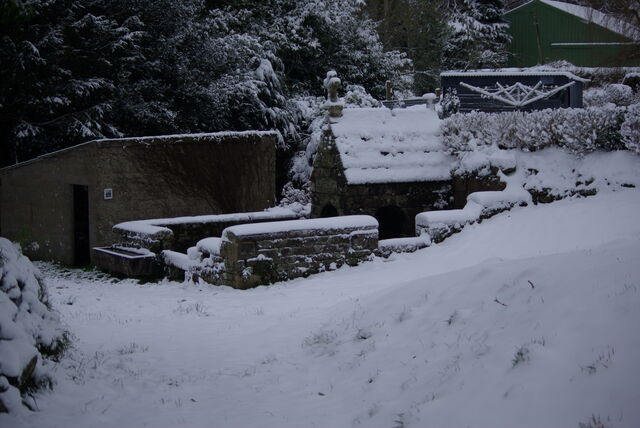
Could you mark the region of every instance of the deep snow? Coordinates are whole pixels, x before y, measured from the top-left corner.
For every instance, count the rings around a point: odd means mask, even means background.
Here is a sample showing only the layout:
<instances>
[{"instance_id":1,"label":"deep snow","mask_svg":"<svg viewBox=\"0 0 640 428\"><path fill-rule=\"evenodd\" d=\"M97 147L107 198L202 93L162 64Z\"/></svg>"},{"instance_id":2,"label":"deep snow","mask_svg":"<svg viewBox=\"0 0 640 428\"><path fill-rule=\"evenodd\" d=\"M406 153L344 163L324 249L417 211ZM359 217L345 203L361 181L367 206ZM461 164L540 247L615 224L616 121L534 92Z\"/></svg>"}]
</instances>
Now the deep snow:
<instances>
[{"instance_id":1,"label":"deep snow","mask_svg":"<svg viewBox=\"0 0 640 428\"><path fill-rule=\"evenodd\" d=\"M640 322L640 190L629 189L585 198L516 209L467 228L442 243L412 254L397 255L350 268L246 291L202 285L171 283L139 284L132 280L118 281L92 272L70 271L47 264L39 265L48 279L52 300L76 338L76 348L55 370L56 390L36 397L41 411L14 416L0 415L0 426L75 427L185 426L198 427L409 427L574 427L595 419L615 428L640 426L640 335L636 329Z\"/></svg>"}]
</instances>

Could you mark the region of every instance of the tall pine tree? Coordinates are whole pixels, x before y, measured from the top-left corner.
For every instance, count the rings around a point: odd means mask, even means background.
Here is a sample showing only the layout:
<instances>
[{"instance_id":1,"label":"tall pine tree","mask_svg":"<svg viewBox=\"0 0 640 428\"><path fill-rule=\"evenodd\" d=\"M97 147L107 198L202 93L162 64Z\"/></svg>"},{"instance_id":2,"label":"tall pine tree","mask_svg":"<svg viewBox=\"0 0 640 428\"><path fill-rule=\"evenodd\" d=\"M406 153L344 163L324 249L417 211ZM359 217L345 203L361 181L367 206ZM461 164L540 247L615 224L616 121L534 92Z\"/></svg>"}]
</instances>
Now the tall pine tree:
<instances>
[{"instance_id":1,"label":"tall pine tree","mask_svg":"<svg viewBox=\"0 0 640 428\"><path fill-rule=\"evenodd\" d=\"M504 4L503 0L460 0L451 10L448 22L449 36L445 44L443 58L443 66L447 69L459 69L463 70L481 68L497 68L505 65L508 59L508 46L510 39L508 32L508 24L503 20Z\"/></svg>"}]
</instances>

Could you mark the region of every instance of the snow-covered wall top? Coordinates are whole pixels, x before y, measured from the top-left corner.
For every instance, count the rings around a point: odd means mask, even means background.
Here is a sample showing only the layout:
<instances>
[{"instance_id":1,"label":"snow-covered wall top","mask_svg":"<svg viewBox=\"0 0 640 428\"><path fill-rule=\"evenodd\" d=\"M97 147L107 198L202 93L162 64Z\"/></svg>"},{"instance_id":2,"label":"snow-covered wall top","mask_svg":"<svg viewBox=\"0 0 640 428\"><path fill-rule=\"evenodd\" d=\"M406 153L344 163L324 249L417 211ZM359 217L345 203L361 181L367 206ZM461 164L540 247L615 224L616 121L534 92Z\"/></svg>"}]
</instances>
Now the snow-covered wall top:
<instances>
[{"instance_id":1,"label":"snow-covered wall top","mask_svg":"<svg viewBox=\"0 0 640 428\"><path fill-rule=\"evenodd\" d=\"M279 134L275 131L223 131L225 132L185 134L176 134L156 136L130 137L111 139L107 139L95 140L96 142L101 143L116 141L125 141L148 142L158 140L163 141L187 139L191 141L225 139L231 137L239 137L254 136L258 137L271 136L277 137Z\"/></svg>"},{"instance_id":2,"label":"snow-covered wall top","mask_svg":"<svg viewBox=\"0 0 640 428\"><path fill-rule=\"evenodd\" d=\"M573 80L585 83L589 81L588 79L581 78L570 72L566 71L561 71L549 69L519 68L504 68L502 69L487 69L458 71L449 71L441 73L441 77L455 77L478 76L563 76Z\"/></svg>"},{"instance_id":3,"label":"snow-covered wall top","mask_svg":"<svg viewBox=\"0 0 640 428\"><path fill-rule=\"evenodd\" d=\"M365 215L354 215L352 216L347 216L323 218L283 221L263 223L247 224L229 227L224 231L222 239L227 241L230 234L237 236L260 235L266 235L287 232L315 230L349 229L353 228L358 229L378 229L378 221L373 217Z\"/></svg>"},{"instance_id":4,"label":"snow-covered wall top","mask_svg":"<svg viewBox=\"0 0 640 428\"><path fill-rule=\"evenodd\" d=\"M139 220L120 223L113 226L114 230L146 235L153 235L157 233L173 233L168 226L181 224L247 222L265 220L270 220L289 219L293 217L298 217L298 214L289 209L281 207L275 207L265 211L224 214L180 217Z\"/></svg>"},{"instance_id":5,"label":"snow-covered wall top","mask_svg":"<svg viewBox=\"0 0 640 428\"><path fill-rule=\"evenodd\" d=\"M42 159L58 155L82 147L94 144L98 144L98 147L119 142L132 143L151 144L155 142L173 142L178 143L185 140L194 141L204 140L208 141L225 140L230 138L245 137L272 137L277 138L281 135L276 131L226 131L224 132L188 134L176 134L156 136L130 137L111 139L103 139L90 141L62 149L39 156L39 157L0 169L0 173L27 165Z\"/></svg>"},{"instance_id":6,"label":"snow-covered wall top","mask_svg":"<svg viewBox=\"0 0 640 428\"><path fill-rule=\"evenodd\" d=\"M417 106L412 108L392 110L385 108L344 109L342 117L332 120L331 126L344 168L347 181L352 184L436 181L449 179L453 159L445 153L440 134L440 121L435 112L422 106Z\"/></svg>"}]
</instances>

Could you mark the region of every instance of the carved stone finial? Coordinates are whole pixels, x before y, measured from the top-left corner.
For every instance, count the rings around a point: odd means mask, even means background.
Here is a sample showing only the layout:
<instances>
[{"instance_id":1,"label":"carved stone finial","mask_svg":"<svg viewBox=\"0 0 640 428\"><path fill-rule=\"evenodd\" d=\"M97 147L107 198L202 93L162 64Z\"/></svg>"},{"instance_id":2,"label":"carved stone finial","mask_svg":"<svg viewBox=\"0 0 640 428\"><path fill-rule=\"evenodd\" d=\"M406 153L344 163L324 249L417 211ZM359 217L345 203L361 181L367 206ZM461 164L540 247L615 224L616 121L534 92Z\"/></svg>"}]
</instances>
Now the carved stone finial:
<instances>
[{"instance_id":1,"label":"carved stone finial","mask_svg":"<svg viewBox=\"0 0 640 428\"><path fill-rule=\"evenodd\" d=\"M327 100L324 105L325 109L327 109L330 117L341 117L342 115L343 104L341 102L338 96L338 90L341 86L341 80L337 76L336 70L332 70L328 72L324 81L324 86L327 91Z\"/></svg>"}]
</instances>

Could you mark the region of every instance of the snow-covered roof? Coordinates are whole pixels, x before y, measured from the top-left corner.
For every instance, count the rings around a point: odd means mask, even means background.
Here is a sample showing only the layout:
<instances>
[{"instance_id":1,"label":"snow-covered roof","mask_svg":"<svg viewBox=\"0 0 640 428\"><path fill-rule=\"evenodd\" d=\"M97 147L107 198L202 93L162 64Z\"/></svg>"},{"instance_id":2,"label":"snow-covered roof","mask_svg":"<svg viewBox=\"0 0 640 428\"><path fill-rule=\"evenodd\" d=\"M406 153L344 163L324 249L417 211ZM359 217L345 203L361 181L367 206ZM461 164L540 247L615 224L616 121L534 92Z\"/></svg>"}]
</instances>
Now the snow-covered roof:
<instances>
[{"instance_id":1,"label":"snow-covered roof","mask_svg":"<svg viewBox=\"0 0 640 428\"><path fill-rule=\"evenodd\" d=\"M452 162L452 158L446 154L440 136L440 121L435 112L422 105L404 109L370 108L344 109L342 117L333 119L331 126L344 169L347 182L351 184L435 181L449 179Z\"/></svg>"},{"instance_id":2,"label":"snow-covered roof","mask_svg":"<svg viewBox=\"0 0 640 428\"><path fill-rule=\"evenodd\" d=\"M540 2L573 15L584 20L598 25L616 33L637 41L640 41L640 30L632 25L616 18L589 7L581 6L560 1L552 0L539 0ZM530 2L519 7L527 6ZM516 8L511 11L518 9Z\"/></svg>"},{"instance_id":3,"label":"snow-covered roof","mask_svg":"<svg viewBox=\"0 0 640 428\"><path fill-rule=\"evenodd\" d=\"M501 69L485 69L460 71L454 70L441 73L441 77L456 77L479 76L499 76L503 77L508 76L563 76L575 81L586 82L590 80L579 77L570 72L550 69L542 69L544 70L529 68L503 68Z\"/></svg>"}]
</instances>

